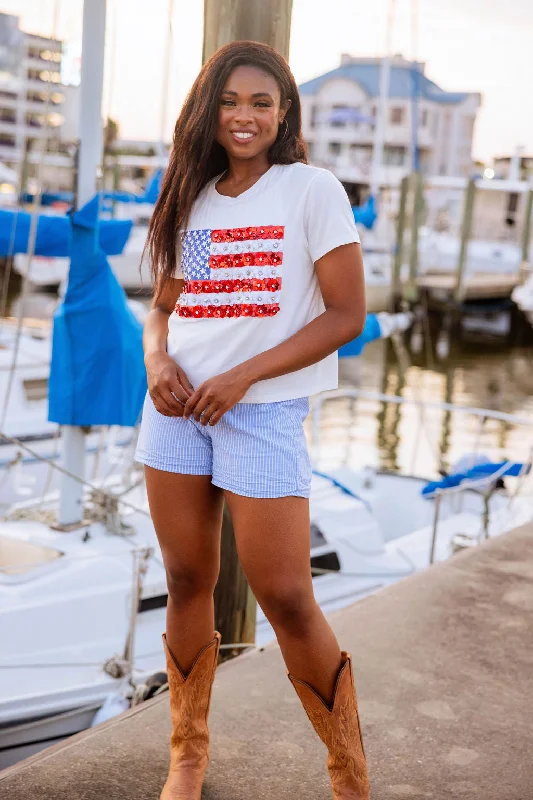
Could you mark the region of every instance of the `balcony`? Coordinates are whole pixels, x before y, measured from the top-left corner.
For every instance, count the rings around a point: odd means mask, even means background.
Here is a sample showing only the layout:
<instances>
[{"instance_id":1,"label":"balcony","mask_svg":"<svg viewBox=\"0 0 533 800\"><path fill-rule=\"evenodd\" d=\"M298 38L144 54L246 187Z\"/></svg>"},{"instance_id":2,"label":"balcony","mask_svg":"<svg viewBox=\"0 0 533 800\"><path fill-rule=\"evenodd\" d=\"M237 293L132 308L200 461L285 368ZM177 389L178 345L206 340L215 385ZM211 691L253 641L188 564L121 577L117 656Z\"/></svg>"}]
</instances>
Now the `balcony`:
<instances>
[{"instance_id":1,"label":"balcony","mask_svg":"<svg viewBox=\"0 0 533 800\"><path fill-rule=\"evenodd\" d=\"M22 126L17 125L16 121L14 122L0 120L0 133L3 137L9 141L13 139L15 142L17 138L23 139L22 138L24 134L24 130Z\"/></svg>"},{"instance_id":2,"label":"balcony","mask_svg":"<svg viewBox=\"0 0 533 800\"><path fill-rule=\"evenodd\" d=\"M8 144L0 140L0 160L4 162L10 162L14 163L22 161L23 156L23 152L21 148L17 148L15 144Z\"/></svg>"},{"instance_id":3,"label":"balcony","mask_svg":"<svg viewBox=\"0 0 533 800\"><path fill-rule=\"evenodd\" d=\"M373 142L374 130L372 126L364 124L348 124L341 126L324 123L320 123L311 128L307 126L304 130L304 135L307 140L315 142L322 141L336 141L342 143L369 143Z\"/></svg>"},{"instance_id":4,"label":"balcony","mask_svg":"<svg viewBox=\"0 0 533 800\"><path fill-rule=\"evenodd\" d=\"M3 107L8 108L16 108L18 104L19 99L18 94L12 92L4 91L0 91L0 103Z\"/></svg>"}]
</instances>

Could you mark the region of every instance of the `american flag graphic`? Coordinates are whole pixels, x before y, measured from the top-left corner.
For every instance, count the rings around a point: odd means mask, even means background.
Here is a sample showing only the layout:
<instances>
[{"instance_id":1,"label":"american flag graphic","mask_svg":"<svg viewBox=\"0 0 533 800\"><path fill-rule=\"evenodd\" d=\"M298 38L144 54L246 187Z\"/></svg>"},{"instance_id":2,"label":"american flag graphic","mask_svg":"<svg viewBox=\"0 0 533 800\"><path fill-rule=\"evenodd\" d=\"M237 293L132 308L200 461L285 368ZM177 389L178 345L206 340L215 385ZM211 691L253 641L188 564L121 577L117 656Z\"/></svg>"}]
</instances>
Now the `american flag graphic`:
<instances>
[{"instance_id":1,"label":"american flag graphic","mask_svg":"<svg viewBox=\"0 0 533 800\"><path fill-rule=\"evenodd\" d=\"M227 229L199 229L186 231L182 236L181 266L185 277L185 286L176 306L176 312L179 316L188 318L259 317L271 317L279 312L279 298L282 284L281 273L283 258L284 226L264 226Z\"/></svg>"}]
</instances>

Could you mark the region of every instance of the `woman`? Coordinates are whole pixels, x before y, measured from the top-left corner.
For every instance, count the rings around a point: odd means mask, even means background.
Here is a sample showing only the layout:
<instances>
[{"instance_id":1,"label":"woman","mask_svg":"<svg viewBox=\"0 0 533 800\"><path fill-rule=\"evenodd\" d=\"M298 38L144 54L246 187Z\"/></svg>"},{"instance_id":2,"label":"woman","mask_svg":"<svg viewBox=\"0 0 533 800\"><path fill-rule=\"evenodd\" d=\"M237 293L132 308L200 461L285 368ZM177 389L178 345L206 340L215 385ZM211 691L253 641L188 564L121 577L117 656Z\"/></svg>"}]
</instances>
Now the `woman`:
<instances>
[{"instance_id":1,"label":"woman","mask_svg":"<svg viewBox=\"0 0 533 800\"><path fill-rule=\"evenodd\" d=\"M361 332L365 316L363 269L358 236L344 188L330 172L308 166L301 130L301 109L297 88L286 62L270 47L254 42L235 42L219 50L201 70L177 120L169 165L150 226L147 242L157 291L145 328L144 342L148 387L136 459L144 463L150 507L163 555L168 581L166 648L173 724L170 772L161 797L165 800L199 800L208 757L207 715L220 638L214 631L213 594L219 570L220 535L224 499L231 512L239 556L253 592L274 629L293 684L312 723L330 751L328 763L334 797L367 799L369 790L349 653L342 653L330 627L314 599L309 561L310 543L309 498L311 471L302 425L309 408L308 395L337 386L336 350Z\"/></svg>"}]
</instances>

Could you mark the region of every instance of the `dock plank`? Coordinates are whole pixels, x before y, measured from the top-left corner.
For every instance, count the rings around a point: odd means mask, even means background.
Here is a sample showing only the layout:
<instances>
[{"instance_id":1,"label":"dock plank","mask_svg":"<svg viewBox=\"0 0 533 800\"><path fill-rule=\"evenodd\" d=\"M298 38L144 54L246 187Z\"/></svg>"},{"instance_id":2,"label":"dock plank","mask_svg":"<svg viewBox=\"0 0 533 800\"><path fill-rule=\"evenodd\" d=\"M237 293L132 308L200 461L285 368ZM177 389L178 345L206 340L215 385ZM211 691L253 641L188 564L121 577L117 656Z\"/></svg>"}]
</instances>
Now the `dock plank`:
<instances>
[{"instance_id":1,"label":"dock plank","mask_svg":"<svg viewBox=\"0 0 533 800\"><path fill-rule=\"evenodd\" d=\"M520 282L520 276L516 274L500 273L478 273L471 275L467 275L464 282L465 300L484 299L501 299L510 297L513 290ZM427 291L431 294L440 294L453 295L456 283L456 276L452 273L427 273L417 278L417 283L419 288Z\"/></svg>"},{"instance_id":2,"label":"dock plank","mask_svg":"<svg viewBox=\"0 0 533 800\"><path fill-rule=\"evenodd\" d=\"M430 798L436 800L527 800L533 796L533 761L531 754L533 707L531 680L533 673L533 526L529 525L435 566L333 615L331 620L342 646L353 651L361 714L372 784L372 800L393 800L397 798ZM273 644L261 652L252 652L222 666L217 673L211 714L212 758L203 796L207 800L304 800L326 800L331 797L325 769L325 750L315 736L286 677L279 649ZM167 767L168 697L161 697L0 773L0 796L14 800L157 800Z\"/></svg>"}]
</instances>

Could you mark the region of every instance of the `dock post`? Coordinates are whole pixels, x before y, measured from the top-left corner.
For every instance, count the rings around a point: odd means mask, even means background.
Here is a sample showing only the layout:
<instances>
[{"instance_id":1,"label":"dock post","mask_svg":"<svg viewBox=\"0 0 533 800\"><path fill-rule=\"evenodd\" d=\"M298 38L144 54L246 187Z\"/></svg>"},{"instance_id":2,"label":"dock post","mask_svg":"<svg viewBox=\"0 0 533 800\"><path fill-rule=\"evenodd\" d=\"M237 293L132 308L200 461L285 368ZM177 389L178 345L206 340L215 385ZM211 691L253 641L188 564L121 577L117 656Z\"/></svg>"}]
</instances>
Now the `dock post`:
<instances>
[{"instance_id":1,"label":"dock post","mask_svg":"<svg viewBox=\"0 0 533 800\"><path fill-rule=\"evenodd\" d=\"M397 305L398 299L401 295L401 288L400 284L404 250L404 239L406 216L407 199L409 188L409 176L405 175L401 180L399 206L396 229L396 241L391 279L391 302L393 311L397 310Z\"/></svg>"},{"instance_id":2,"label":"dock post","mask_svg":"<svg viewBox=\"0 0 533 800\"><path fill-rule=\"evenodd\" d=\"M533 187L527 193L525 201L526 203L522 241L522 270L529 268L529 252L532 228L533 193Z\"/></svg>"},{"instance_id":3,"label":"dock post","mask_svg":"<svg viewBox=\"0 0 533 800\"><path fill-rule=\"evenodd\" d=\"M461 232L461 240L460 249L457 267L456 283L454 291L454 300L456 304L460 304L464 300L465 294L465 272L468 250L468 246L471 234L476 186L475 179L471 177L467 185L464 208Z\"/></svg>"},{"instance_id":4,"label":"dock post","mask_svg":"<svg viewBox=\"0 0 533 800\"><path fill-rule=\"evenodd\" d=\"M418 276L419 254L418 242L419 238L419 230L423 209L423 177L421 171L412 174L412 181L414 185L414 190L413 207L411 219L410 253L409 264L409 274L407 283L404 289L404 299L411 303L415 303L418 299L419 295L417 280Z\"/></svg>"},{"instance_id":5,"label":"dock post","mask_svg":"<svg viewBox=\"0 0 533 800\"><path fill-rule=\"evenodd\" d=\"M236 40L251 40L263 42L270 45L288 59L292 8L292 0L208 0L204 0L204 22L203 63L207 61L219 47ZM215 593L215 620L217 628L222 636L222 648L226 644L253 644L255 640L256 614L256 601L248 585L238 557L230 514L225 506L222 530L221 555L221 570Z\"/></svg>"},{"instance_id":6,"label":"dock post","mask_svg":"<svg viewBox=\"0 0 533 800\"><path fill-rule=\"evenodd\" d=\"M204 23L203 62L207 61L214 52L222 46L236 40L252 40L269 44L288 60L292 9L293 0L233 0L204 0Z\"/></svg>"}]
</instances>

